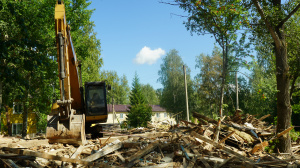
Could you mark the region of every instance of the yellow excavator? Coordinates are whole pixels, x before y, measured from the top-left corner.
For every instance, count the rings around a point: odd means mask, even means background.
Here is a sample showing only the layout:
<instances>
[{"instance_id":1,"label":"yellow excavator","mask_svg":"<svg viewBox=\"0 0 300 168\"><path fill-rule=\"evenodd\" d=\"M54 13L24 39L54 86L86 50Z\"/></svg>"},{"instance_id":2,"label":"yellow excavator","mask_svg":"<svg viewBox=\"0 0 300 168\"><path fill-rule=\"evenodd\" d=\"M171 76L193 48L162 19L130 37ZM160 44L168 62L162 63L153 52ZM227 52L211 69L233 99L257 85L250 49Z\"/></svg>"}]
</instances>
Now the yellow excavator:
<instances>
[{"instance_id":1,"label":"yellow excavator","mask_svg":"<svg viewBox=\"0 0 300 168\"><path fill-rule=\"evenodd\" d=\"M55 8L55 27L56 37L58 70L59 74L60 94L60 99L55 102L52 106L51 112L47 117L47 121L46 138L49 139L49 143L65 143L77 145L86 144L86 132L92 134L92 137L101 137L102 126L98 123L105 123L107 120L107 111L106 90L108 86L106 86L105 82L86 82L83 90L81 78L81 63L77 60L70 33L70 26L66 23L65 7L62 1L57 1Z\"/></svg>"}]
</instances>

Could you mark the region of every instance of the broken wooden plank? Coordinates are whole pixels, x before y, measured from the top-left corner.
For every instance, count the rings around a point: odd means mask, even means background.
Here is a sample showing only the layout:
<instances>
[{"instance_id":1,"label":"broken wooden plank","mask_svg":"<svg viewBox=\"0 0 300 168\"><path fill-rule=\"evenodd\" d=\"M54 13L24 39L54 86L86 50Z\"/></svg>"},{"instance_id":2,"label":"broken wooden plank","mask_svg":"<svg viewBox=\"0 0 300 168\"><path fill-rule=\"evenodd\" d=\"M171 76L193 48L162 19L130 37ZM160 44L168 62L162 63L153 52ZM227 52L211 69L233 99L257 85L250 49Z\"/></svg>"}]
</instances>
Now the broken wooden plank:
<instances>
[{"instance_id":1,"label":"broken wooden plank","mask_svg":"<svg viewBox=\"0 0 300 168\"><path fill-rule=\"evenodd\" d=\"M211 167L206 160L202 157L199 156L201 156L199 152L198 153L198 149L197 151L193 146L191 149L194 153L195 154L195 158L200 160L203 164L205 167L206 168L211 168ZM185 138L186 137L182 138L185 143L187 144L190 142Z\"/></svg>"},{"instance_id":2,"label":"broken wooden plank","mask_svg":"<svg viewBox=\"0 0 300 168\"><path fill-rule=\"evenodd\" d=\"M272 115L270 114L268 114L263 116L259 119L257 120L261 121L270 116Z\"/></svg>"},{"instance_id":3,"label":"broken wooden plank","mask_svg":"<svg viewBox=\"0 0 300 168\"><path fill-rule=\"evenodd\" d=\"M117 140L115 141L113 141L115 142L111 144L113 145L108 145L103 148L99 150L95 153L81 160L86 161L90 161L88 162L93 161L99 159L99 158L104 156L108 154L121 148L122 146L122 145L121 141Z\"/></svg>"},{"instance_id":4,"label":"broken wooden plank","mask_svg":"<svg viewBox=\"0 0 300 168\"><path fill-rule=\"evenodd\" d=\"M192 131L191 134L191 135L196 137L218 148L219 148L223 151L229 154L237 156L239 159L250 162L250 163L254 163L254 161L234 151L225 146L223 146L205 137L201 135L196 133L197 132Z\"/></svg>"},{"instance_id":5,"label":"broken wooden plank","mask_svg":"<svg viewBox=\"0 0 300 168\"><path fill-rule=\"evenodd\" d=\"M123 142L123 148L130 148L141 147L142 143L140 142Z\"/></svg>"},{"instance_id":6,"label":"broken wooden plank","mask_svg":"<svg viewBox=\"0 0 300 168\"><path fill-rule=\"evenodd\" d=\"M228 159L227 159L222 163L217 166L217 168L220 168L230 161L236 158L236 156L232 156Z\"/></svg>"},{"instance_id":7,"label":"broken wooden plank","mask_svg":"<svg viewBox=\"0 0 300 168\"><path fill-rule=\"evenodd\" d=\"M148 166L138 167L136 168L173 168L175 164L175 162L169 162L171 163L167 163L157 164L152 166Z\"/></svg>"},{"instance_id":8,"label":"broken wooden plank","mask_svg":"<svg viewBox=\"0 0 300 168\"><path fill-rule=\"evenodd\" d=\"M193 126L194 126L198 125L191 122L183 120L181 120L179 121L185 123L186 126L190 125L189 124Z\"/></svg>"},{"instance_id":9,"label":"broken wooden plank","mask_svg":"<svg viewBox=\"0 0 300 168\"><path fill-rule=\"evenodd\" d=\"M57 156L55 155L51 155L46 153L42 153L29 150L13 148L3 147L0 149L4 151L9 151L13 153L21 155L30 156L38 157L46 159L62 161L67 162L73 163L87 165L92 166L96 166L111 167L107 165L102 163L95 163L82 160L69 158Z\"/></svg>"},{"instance_id":10,"label":"broken wooden plank","mask_svg":"<svg viewBox=\"0 0 300 168\"><path fill-rule=\"evenodd\" d=\"M197 159L195 157L194 159L190 161L188 166L186 167L189 168L193 168L195 166Z\"/></svg>"},{"instance_id":11,"label":"broken wooden plank","mask_svg":"<svg viewBox=\"0 0 300 168\"><path fill-rule=\"evenodd\" d=\"M122 163L125 163L125 158L120 154L122 153L117 153L116 156L120 159Z\"/></svg>"},{"instance_id":12,"label":"broken wooden plank","mask_svg":"<svg viewBox=\"0 0 300 168\"><path fill-rule=\"evenodd\" d=\"M35 160L36 157L32 156L24 156L16 154L0 154L0 158L3 159L20 159L31 160Z\"/></svg>"},{"instance_id":13,"label":"broken wooden plank","mask_svg":"<svg viewBox=\"0 0 300 168\"><path fill-rule=\"evenodd\" d=\"M292 126L288 128L278 134L277 134L275 139L276 139L282 136L290 131L295 127L293 126Z\"/></svg>"},{"instance_id":14,"label":"broken wooden plank","mask_svg":"<svg viewBox=\"0 0 300 168\"><path fill-rule=\"evenodd\" d=\"M27 164L28 165L34 168L44 168L44 167L34 162L29 160L25 160L25 161Z\"/></svg>"},{"instance_id":15,"label":"broken wooden plank","mask_svg":"<svg viewBox=\"0 0 300 168\"><path fill-rule=\"evenodd\" d=\"M21 168L16 164L10 159L0 159L4 164L10 168Z\"/></svg>"},{"instance_id":16,"label":"broken wooden plank","mask_svg":"<svg viewBox=\"0 0 300 168\"><path fill-rule=\"evenodd\" d=\"M253 154L258 151L260 150L264 150L265 147L269 145L268 141L263 141L265 142L262 142L258 144L257 144L252 148L251 153L252 154Z\"/></svg>"},{"instance_id":17,"label":"broken wooden plank","mask_svg":"<svg viewBox=\"0 0 300 168\"><path fill-rule=\"evenodd\" d=\"M226 141L224 140L226 140L232 135L236 132L234 131L233 131L229 134L218 143L221 144L224 142Z\"/></svg>"},{"instance_id":18,"label":"broken wooden plank","mask_svg":"<svg viewBox=\"0 0 300 168\"><path fill-rule=\"evenodd\" d=\"M152 151L159 145L157 141L153 143L148 145L148 146L141 150L140 150L135 154L126 159L127 164L129 162L135 161L133 160L139 159L148 153Z\"/></svg>"},{"instance_id":19,"label":"broken wooden plank","mask_svg":"<svg viewBox=\"0 0 300 168\"><path fill-rule=\"evenodd\" d=\"M72 155L71 158L75 159L76 158L79 156L84 148L84 146L80 145Z\"/></svg>"},{"instance_id":20,"label":"broken wooden plank","mask_svg":"<svg viewBox=\"0 0 300 168\"><path fill-rule=\"evenodd\" d=\"M282 163L289 164L287 162L298 160L296 158L292 158L290 159L279 160L273 161L269 161L263 162L255 163L255 165L269 165L273 164Z\"/></svg>"},{"instance_id":21,"label":"broken wooden plank","mask_svg":"<svg viewBox=\"0 0 300 168\"><path fill-rule=\"evenodd\" d=\"M208 117L195 112L193 112L193 115L194 117L199 119L199 118L211 123L216 124L218 124L218 121L215 120Z\"/></svg>"}]
</instances>

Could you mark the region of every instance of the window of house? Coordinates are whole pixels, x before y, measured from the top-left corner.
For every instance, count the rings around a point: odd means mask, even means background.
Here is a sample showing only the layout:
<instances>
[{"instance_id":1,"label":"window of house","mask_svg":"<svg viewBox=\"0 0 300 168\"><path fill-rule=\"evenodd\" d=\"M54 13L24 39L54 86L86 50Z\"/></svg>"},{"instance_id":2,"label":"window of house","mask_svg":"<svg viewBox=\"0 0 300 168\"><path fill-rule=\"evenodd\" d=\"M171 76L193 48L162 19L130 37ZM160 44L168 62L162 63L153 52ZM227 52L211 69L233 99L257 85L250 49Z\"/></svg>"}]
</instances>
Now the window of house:
<instances>
[{"instance_id":1,"label":"window of house","mask_svg":"<svg viewBox=\"0 0 300 168\"><path fill-rule=\"evenodd\" d=\"M156 113L156 117L159 118L160 117L160 113Z\"/></svg>"},{"instance_id":2,"label":"window of house","mask_svg":"<svg viewBox=\"0 0 300 168\"><path fill-rule=\"evenodd\" d=\"M167 117L167 113L164 113L164 117L166 118Z\"/></svg>"},{"instance_id":3,"label":"window of house","mask_svg":"<svg viewBox=\"0 0 300 168\"><path fill-rule=\"evenodd\" d=\"M21 102L14 102L13 105L13 114L18 114L23 113L23 112L24 107L23 109L23 103Z\"/></svg>"},{"instance_id":4,"label":"window of house","mask_svg":"<svg viewBox=\"0 0 300 168\"><path fill-rule=\"evenodd\" d=\"M22 134L22 125L24 124L20 123L13 123L12 126L12 135Z\"/></svg>"},{"instance_id":5,"label":"window of house","mask_svg":"<svg viewBox=\"0 0 300 168\"><path fill-rule=\"evenodd\" d=\"M120 119L123 119L123 113L120 113Z\"/></svg>"}]
</instances>

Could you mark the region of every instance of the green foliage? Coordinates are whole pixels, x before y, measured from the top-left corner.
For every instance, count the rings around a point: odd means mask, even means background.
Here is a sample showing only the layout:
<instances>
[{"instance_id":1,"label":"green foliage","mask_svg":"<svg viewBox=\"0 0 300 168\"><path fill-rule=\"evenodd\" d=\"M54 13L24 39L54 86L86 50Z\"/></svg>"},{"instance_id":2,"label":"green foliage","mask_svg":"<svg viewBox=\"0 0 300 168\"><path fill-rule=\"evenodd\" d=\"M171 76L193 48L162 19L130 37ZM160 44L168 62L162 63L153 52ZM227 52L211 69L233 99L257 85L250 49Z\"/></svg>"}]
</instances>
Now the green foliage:
<instances>
[{"instance_id":1,"label":"green foliage","mask_svg":"<svg viewBox=\"0 0 300 168\"><path fill-rule=\"evenodd\" d=\"M189 13L188 20L189 21L185 22L186 26L191 32L199 34L204 34L208 33L212 34L216 40L220 45L220 46L224 46L224 39L230 40L234 40L238 37L235 32L243 27L249 27L248 12L244 7L242 1L232 0L227 1L221 0L222 1L200 0L202 1L194 0L176 0L180 7Z\"/></svg>"},{"instance_id":2,"label":"green foliage","mask_svg":"<svg viewBox=\"0 0 300 168\"><path fill-rule=\"evenodd\" d=\"M271 114L274 118L276 114L276 96L277 92L275 74L271 73L272 74L267 74L263 67L261 66L256 65L253 70L253 74L251 82L252 92L251 96L248 103L247 110L248 111L252 113L250 114L254 114L262 116L262 115Z\"/></svg>"},{"instance_id":3,"label":"green foliage","mask_svg":"<svg viewBox=\"0 0 300 168\"><path fill-rule=\"evenodd\" d=\"M37 115L37 132L45 133L46 132L47 122L47 114L39 113Z\"/></svg>"},{"instance_id":4,"label":"green foliage","mask_svg":"<svg viewBox=\"0 0 300 168\"><path fill-rule=\"evenodd\" d=\"M128 85L128 81L125 75L123 75L120 79L116 71L101 71L100 78L101 81L107 81L105 82L109 85L111 85L111 89L108 94L107 97L107 102L108 104L112 104L112 98L114 98L114 104L128 104L129 102L129 95L130 89Z\"/></svg>"},{"instance_id":5,"label":"green foliage","mask_svg":"<svg viewBox=\"0 0 300 168\"><path fill-rule=\"evenodd\" d=\"M91 17L94 9L88 9L88 6L92 3L87 1L79 0L81 1L75 0L65 0L66 14L67 21L70 25L71 29L71 34L74 46L78 60L82 61L82 79L83 83L86 82L99 81L99 74L100 68L104 62L100 56L101 47L100 49L100 40L96 38L96 34L93 28L95 25L93 21L91 21Z\"/></svg>"},{"instance_id":6,"label":"green foliage","mask_svg":"<svg viewBox=\"0 0 300 168\"><path fill-rule=\"evenodd\" d=\"M57 78L57 64L56 60L57 50L55 44L54 11L55 1L46 0L34 1L18 1L8 0L0 2L0 11L1 15L0 26L0 78L3 85L3 106L7 106L12 107L12 103L17 100L27 103L27 108L39 113L48 114L50 111L50 105L54 95L53 90L53 85L58 89ZM71 31L73 39L73 44L76 50L79 60L82 60L83 68L83 81L99 79L99 67L103 64L100 55L100 43L97 39L93 30L94 24L89 20L93 10L88 10L86 6L90 5L84 1L75 1L65 0L68 24L70 22L72 29Z\"/></svg>"},{"instance_id":7,"label":"green foliage","mask_svg":"<svg viewBox=\"0 0 300 168\"><path fill-rule=\"evenodd\" d=\"M215 46L212 52L212 56L201 54L196 57L196 70L198 67L200 71L195 77L197 97L198 101L197 111L199 111L202 113L213 116L213 111L218 111L216 109L219 103L220 91L221 80L220 77L222 74L222 54L220 50L220 49Z\"/></svg>"},{"instance_id":8,"label":"green foliage","mask_svg":"<svg viewBox=\"0 0 300 168\"><path fill-rule=\"evenodd\" d=\"M145 104L146 102L144 94L142 92L142 87L139 81L139 79L137 74L136 72L133 80L132 87L130 95L130 105L132 106L140 104Z\"/></svg>"},{"instance_id":9,"label":"green foliage","mask_svg":"<svg viewBox=\"0 0 300 168\"><path fill-rule=\"evenodd\" d=\"M147 122L150 121L151 121L152 111L152 107L146 104L145 96L143 95L142 90L141 84L139 83L139 79L137 73L135 73L135 76L133 80L132 87L130 95L130 103L131 107L129 109L128 114L126 119L128 123L131 127L141 127L139 126L145 127L147 126Z\"/></svg>"},{"instance_id":10,"label":"green foliage","mask_svg":"<svg viewBox=\"0 0 300 168\"><path fill-rule=\"evenodd\" d=\"M186 118L186 105L184 80L184 76L183 67L184 63L179 55L177 50L173 49L167 53L167 55L163 58L163 62L160 67L162 68L158 71L159 77L158 81L160 81L163 86L163 89L161 93L160 104L163 107L169 112L175 114L182 111L184 112L178 117L182 118ZM195 104L193 101L195 101L193 92L193 84L190 78L190 70L188 67L186 70L186 76L187 80L189 105L190 111L193 111Z\"/></svg>"},{"instance_id":11,"label":"green foliage","mask_svg":"<svg viewBox=\"0 0 300 168\"><path fill-rule=\"evenodd\" d=\"M296 142L298 139L300 135L300 132L296 131L293 129L290 131L291 140L294 142Z\"/></svg>"},{"instance_id":12,"label":"green foliage","mask_svg":"<svg viewBox=\"0 0 300 168\"><path fill-rule=\"evenodd\" d=\"M147 85L142 85L143 94L144 94L146 102L146 104L155 105L159 105L159 100L156 92L152 86L149 84L145 84Z\"/></svg>"},{"instance_id":13,"label":"green foliage","mask_svg":"<svg viewBox=\"0 0 300 168\"><path fill-rule=\"evenodd\" d=\"M267 151L269 153L274 153L275 151L276 146L278 142L278 140L273 140L275 141L271 141L269 142L269 146L267 146L265 147L265 151Z\"/></svg>"},{"instance_id":14,"label":"green foliage","mask_svg":"<svg viewBox=\"0 0 300 168\"><path fill-rule=\"evenodd\" d=\"M127 116L127 120L129 125L133 127L147 127L147 122L150 121L151 121L152 111L152 110L151 106L144 104L136 104L132 106L131 105L130 110Z\"/></svg>"}]
</instances>

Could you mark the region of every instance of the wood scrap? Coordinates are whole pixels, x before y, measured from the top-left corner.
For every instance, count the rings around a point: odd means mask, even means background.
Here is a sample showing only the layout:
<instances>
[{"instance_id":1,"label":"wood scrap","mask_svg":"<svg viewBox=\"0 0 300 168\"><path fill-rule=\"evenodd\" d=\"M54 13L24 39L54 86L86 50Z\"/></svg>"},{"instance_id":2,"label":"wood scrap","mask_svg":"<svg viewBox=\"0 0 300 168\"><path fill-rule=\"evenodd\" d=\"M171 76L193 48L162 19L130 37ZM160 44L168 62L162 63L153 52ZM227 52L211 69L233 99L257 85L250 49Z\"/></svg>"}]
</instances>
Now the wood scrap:
<instances>
[{"instance_id":1,"label":"wood scrap","mask_svg":"<svg viewBox=\"0 0 300 168\"><path fill-rule=\"evenodd\" d=\"M245 161L249 161L247 162L253 163L254 161L230 149L224 146L222 146L219 144L205 137L200 135L193 131L191 134L191 135L196 137L214 146L218 148L222 148L220 149L225 152L236 156L240 159L244 160Z\"/></svg>"},{"instance_id":2,"label":"wood scrap","mask_svg":"<svg viewBox=\"0 0 300 168\"><path fill-rule=\"evenodd\" d=\"M146 154L150 152L155 149L158 145L158 142L155 142L149 145L145 148L144 149L139 151L134 155L126 159L127 164L129 162L131 162L142 157Z\"/></svg>"},{"instance_id":3,"label":"wood scrap","mask_svg":"<svg viewBox=\"0 0 300 168\"><path fill-rule=\"evenodd\" d=\"M181 120L181 125L177 127L165 125L165 128L170 128L170 130L160 129L156 123L152 124L152 127L127 130L114 130L114 132L105 132L106 138L88 140L88 144L77 148L71 145L53 144L29 146L25 140L14 139L12 143L0 140L2 145L17 147L26 147L27 149L19 149L13 148L10 150L4 148L0 148L0 159L9 159L19 167L31 167L35 168L48 167L68 167L72 166L83 167L149 167L203 167L207 168L216 167L264 167L296 166L300 157L294 157L293 160L287 160L292 156L286 155L281 155L275 158L271 157L265 157L269 154L265 152L256 152L264 149L268 141L287 134L293 128L288 128L276 135L274 127L268 125L263 120L268 116L264 116L258 119L254 115L244 114L238 116L223 117L221 122L220 137L220 141L217 143L212 141L216 126L216 121L205 116L198 117L199 121L206 124L193 124L187 121ZM292 151L296 152L300 149L300 145L293 143ZM32 138L31 142L40 144L39 140ZM46 140L40 140L43 144ZM275 135L272 139L271 135Z\"/></svg>"},{"instance_id":4,"label":"wood scrap","mask_svg":"<svg viewBox=\"0 0 300 168\"><path fill-rule=\"evenodd\" d=\"M122 145L121 141L117 140L111 145L108 145L103 148L99 150L95 153L81 160L86 161L90 161L88 162L96 160L103 156L105 156L105 155L110 153L116 150L121 148L122 146Z\"/></svg>"}]
</instances>

